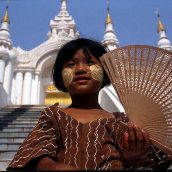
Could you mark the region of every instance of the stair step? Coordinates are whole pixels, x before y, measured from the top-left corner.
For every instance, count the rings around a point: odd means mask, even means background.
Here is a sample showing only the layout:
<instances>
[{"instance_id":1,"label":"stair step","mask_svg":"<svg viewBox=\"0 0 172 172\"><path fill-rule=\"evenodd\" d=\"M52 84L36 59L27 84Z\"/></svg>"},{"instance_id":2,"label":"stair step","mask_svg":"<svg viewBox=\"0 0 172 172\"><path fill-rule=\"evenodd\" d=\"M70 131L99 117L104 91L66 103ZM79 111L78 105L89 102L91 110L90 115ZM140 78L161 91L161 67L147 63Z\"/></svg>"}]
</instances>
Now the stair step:
<instances>
[{"instance_id":1,"label":"stair step","mask_svg":"<svg viewBox=\"0 0 172 172\"><path fill-rule=\"evenodd\" d=\"M12 150L16 150L17 151L19 147L21 144L22 143L0 143L0 151L8 150L6 151Z\"/></svg>"},{"instance_id":2,"label":"stair step","mask_svg":"<svg viewBox=\"0 0 172 172\"><path fill-rule=\"evenodd\" d=\"M30 121L26 122L28 121L19 121L21 122L17 121L11 121L10 125L9 123L8 126L12 127L10 126L15 126L19 125L19 126L23 124L24 126L27 125L32 125L32 126L36 124L38 122L36 121L28 122ZM4 124L4 122L0 121L0 126L3 126Z\"/></svg>"},{"instance_id":3,"label":"stair step","mask_svg":"<svg viewBox=\"0 0 172 172\"><path fill-rule=\"evenodd\" d=\"M23 127L17 127L15 128L5 128L1 131L4 132L32 132L30 131L34 128L32 127L27 127L29 128Z\"/></svg>"},{"instance_id":4,"label":"stair step","mask_svg":"<svg viewBox=\"0 0 172 172\"><path fill-rule=\"evenodd\" d=\"M26 136L30 133L28 132L1 132L0 135L0 137L7 137L5 138L10 137L8 138L15 137L28 137Z\"/></svg>"},{"instance_id":5,"label":"stair step","mask_svg":"<svg viewBox=\"0 0 172 172\"><path fill-rule=\"evenodd\" d=\"M42 105L38 104L40 105L10 105L3 107L6 108L31 108L29 109L33 108L37 108L35 109L39 108L43 108L47 106L46 105Z\"/></svg>"},{"instance_id":6,"label":"stair step","mask_svg":"<svg viewBox=\"0 0 172 172\"><path fill-rule=\"evenodd\" d=\"M0 125L0 132L4 132L6 130L4 129L8 129L6 131L10 130L8 131L12 132L10 131L14 132L12 131L17 132L15 131L19 132L17 131L23 131L21 132L25 131L29 131L30 128L30 130L34 127L35 127L36 124L32 124L28 123L29 124L18 123L20 124L12 124Z\"/></svg>"},{"instance_id":7,"label":"stair step","mask_svg":"<svg viewBox=\"0 0 172 172\"><path fill-rule=\"evenodd\" d=\"M0 109L0 113L2 114L3 113L10 113L8 114L14 113L18 114L29 113L34 113L32 112L37 113L41 113L39 112L43 111L43 109L41 110L27 110L29 111L21 110L16 111L12 110L6 110Z\"/></svg>"},{"instance_id":8,"label":"stair step","mask_svg":"<svg viewBox=\"0 0 172 172\"><path fill-rule=\"evenodd\" d=\"M31 118L27 117L26 118L24 117L20 117L22 118L18 117L17 116L16 121L21 121L26 120L30 121L30 120L34 121L32 120L36 121L40 118L37 117L32 117L34 118L30 117Z\"/></svg>"},{"instance_id":9,"label":"stair step","mask_svg":"<svg viewBox=\"0 0 172 172\"><path fill-rule=\"evenodd\" d=\"M32 127L24 126L26 127L13 127L3 128L2 132L23 132L24 131L29 132L34 128Z\"/></svg>"},{"instance_id":10,"label":"stair step","mask_svg":"<svg viewBox=\"0 0 172 172\"><path fill-rule=\"evenodd\" d=\"M46 106L31 106L25 105L27 106L10 106L0 109L0 171L5 171L8 165L11 161L16 153L19 147L23 142L25 139L29 134L33 128L37 123L40 117L41 113L45 107Z\"/></svg>"},{"instance_id":11,"label":"stair step","mask_svg":"<svg viewBox=\"0 0 172 172\"><path fill-rule=\"evenodd\" d=\"M0 143L22 143L24 141L25 137L21 137L15 138L14 136L13 138L5 137L7 138L3 137L1 138L0 136Z\"/></svg>"},{"instance_id":12,"label":"stair step","mask_svg":"<svg viewBox=\"0 0 172 172\"><path fill-rule=\"evenodd\" d=\"M22 117L20 118L24 117L28 118L31 117L35 118L33 117L38 118L39 118L41 114L35 114L37 115L33 114L29 114L15 115L17 114L7 115L6 114L4 115L5 114L1 115L0 113L0 119L6 118L10 118L14 119L18 117Z\"/></svg>"},{"instance_id":13,"label":"stair step","mask_svg":"<svg viewBox=\"0 0 172 172\"><path fill-rule=\"evenodd\" d=\"M14 121L17 123L34 123L34 125L37 121L38 123L38 119L31 119L33 118L27 119L18 119L18 118ZM12 123L14 123L13 121Z\"/></svg>"},{"instance_id":14,"label":"stair step","mask_svg":"<svg viewBox=\"0 0 172 172\"><path fill-rule=\"evenodd\" d=\"M24 113L28 114L26 113L30 114L33 113L38 114L42 112L43 111L5 111L1 109L0 110L0 114L4 114L2 113L7 114L15 114L13 113L18 114L26 114Z\"/></svg>"},{"instance_id":15,"label":"stair step","mask_svg":"<svg viewBox=\"0 0 172 172\"><path fill-rule=\"evenodd\" d=\"M8 127L25 127L27 125L25 124L17 123L19 124L8 124L7 128ZM29 124L28 122L27 127L32 127L36 125L34 124Z\"/></svg>"},{"instance_id":16,"label":"stair step","mask_svg":"<svg viewBox=\"0 0 172 172\"><path fill-rule=\"evenodd\" d=\"M38 122L36 121L29 121L31 122L27 121L12 121L12 124L27 124L25 125L30 124L36 124Z\"/></svg>"},{"instance_id":17,"label":"stair step","mask_svg":"<svg viewBox=\"0 0 172 172\"><path fill-rule=\"evenodd\" d=\"M1 108L1 111L40 111L44 109L45 108Z\"/></svg>"},{"instance_id":18,"label":"stair step","mask_svg":"<svg viewBox=\"0 0 172 172\"><path fill-rule=\"evenodd\" d=\"M36 121L40 118L30 118L32 117L28 118L23 118L25 117L21 118L17 117L19 118L14 119L14 120L19 122L24 121ZM1 119L0 117L0 122L9 122L13 120L8 118L3 118Z\"/></svg>"},{"instance_id":19,"label":"stair step","mask_svg":"<svg viewBox=\"0 0 172 172\"><path fill-rule=\"evenodd\" d=\"M11 161L13 159L3 159L5 160L0 160L0 171L6 171L6 169Z\"/></svg>"},{"instance_id":20,"label":"stair step","mask_svg":"<svg viewBox=\"0 0 172 172\"><path fill-rule=\"evenodd\" d=\"M6 150L4 151L0 151L0 159L13 159L14 155L16 154L16 150Z\"/></svg>"},{"instance_id":21,"label":"stair step","mask_svg":"<svg viewBox=\"0 0 172 172\"><path fill-rule=\"evenodd\" d=\"M32 115L33 114L34 115L38 115L43 111L31 111L29 112L30 111L25 112L27 111L22 112L22 111L17 112L13 111L1 111L1 108L0 110L0 115L16 115L14 114L21 115L27 114Z\"/></svg>"}]
</instances>

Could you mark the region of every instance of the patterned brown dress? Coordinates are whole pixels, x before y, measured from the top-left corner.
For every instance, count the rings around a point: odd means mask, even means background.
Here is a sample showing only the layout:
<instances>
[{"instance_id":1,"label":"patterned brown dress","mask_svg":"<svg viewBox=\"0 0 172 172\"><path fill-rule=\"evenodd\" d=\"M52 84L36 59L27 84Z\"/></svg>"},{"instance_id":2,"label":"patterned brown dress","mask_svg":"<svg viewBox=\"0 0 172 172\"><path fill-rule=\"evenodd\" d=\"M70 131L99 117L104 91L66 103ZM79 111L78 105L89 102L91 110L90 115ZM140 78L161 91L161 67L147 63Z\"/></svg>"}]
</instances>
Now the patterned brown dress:
<instances>
[{"instance_id":1,"label":"patterned brown dress","mask_svg":"<svg viewBox=\"0 0 172 172\"><path fill-rule=\"evenodd\" d=\"M121 128L116 118L101 118L85 124L83 124L67 114L63 112L56 106L51 106L44 109L37 124L29 135L24 141L20 147L14 158L7 169L16 169L23 168L34 169L34 166L29 162L34 162L41 157L48 156L54 159L55 161L67 164L72 165L80 169L88 170L101 169L101 170L122 169L124 168L122 161L120 159L120 153L118 143L122 135ZM150 161L151 157L149 155L144 157L144 161L148 157Z\"/></svg>"}]
</instances>

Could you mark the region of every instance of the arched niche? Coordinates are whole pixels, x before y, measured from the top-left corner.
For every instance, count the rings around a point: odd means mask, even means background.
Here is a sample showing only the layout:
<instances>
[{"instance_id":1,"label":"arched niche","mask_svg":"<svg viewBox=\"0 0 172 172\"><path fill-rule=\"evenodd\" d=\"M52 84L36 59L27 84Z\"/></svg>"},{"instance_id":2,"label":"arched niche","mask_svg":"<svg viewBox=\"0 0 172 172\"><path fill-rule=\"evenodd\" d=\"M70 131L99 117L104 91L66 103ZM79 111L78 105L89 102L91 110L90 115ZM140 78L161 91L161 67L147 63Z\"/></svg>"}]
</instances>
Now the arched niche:
<instances>
[{"instance_id":1,"label":"arched niche","mask_svg":"<svg viewBox=\"0 0 172 172\"><path fill-rule=\"evenodd\" d=\"M40 89L39 100L40 104L52 105L53 104L57 103L61 106L67 106L72 102L68 93L64 93L60 91L59 91L54 87L52 79L52 72L55 60L57 56L58 51L52 51L43 55L38 61L36 70L39 71L40 71Z\"/></svg>"}]
</instances>

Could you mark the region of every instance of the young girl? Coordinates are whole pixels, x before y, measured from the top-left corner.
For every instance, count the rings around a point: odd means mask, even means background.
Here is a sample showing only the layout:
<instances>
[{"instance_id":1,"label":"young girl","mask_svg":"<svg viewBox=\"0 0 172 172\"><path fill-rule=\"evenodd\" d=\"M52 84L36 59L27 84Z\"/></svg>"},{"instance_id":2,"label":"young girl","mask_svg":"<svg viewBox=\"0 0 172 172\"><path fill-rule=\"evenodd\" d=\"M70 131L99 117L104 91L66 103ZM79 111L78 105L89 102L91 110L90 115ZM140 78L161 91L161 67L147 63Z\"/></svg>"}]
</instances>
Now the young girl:
<instances>
[{"instance_id":1,"label":"young girl","mask_svg":"<svg viewBox=\"0 0 172 172\"><path fill-rule=\"evenodd\" d=\"M151 141L146 133L136 125L129 123L127 130L124 130L120 122L121 120L127 123L127 119L124 114L116 113L110 113L102 109L98 102L98 95L101 88L110 84L109 80L103 69L99 59L106 51L100 43L87 39L80 39L72 40L63 46L59 52L54 65L53 74L54 83L58 90L70 92L72 103L68 108L61 108L55 105L45 108L41 115L37 124L29 135L20 147L17 153L7 169L52 170L115 170L131 168L137 169L149 167L150 168L166 168L169 166L170 158L161 151L151 145Z\"/></svg>"}]
</instances>

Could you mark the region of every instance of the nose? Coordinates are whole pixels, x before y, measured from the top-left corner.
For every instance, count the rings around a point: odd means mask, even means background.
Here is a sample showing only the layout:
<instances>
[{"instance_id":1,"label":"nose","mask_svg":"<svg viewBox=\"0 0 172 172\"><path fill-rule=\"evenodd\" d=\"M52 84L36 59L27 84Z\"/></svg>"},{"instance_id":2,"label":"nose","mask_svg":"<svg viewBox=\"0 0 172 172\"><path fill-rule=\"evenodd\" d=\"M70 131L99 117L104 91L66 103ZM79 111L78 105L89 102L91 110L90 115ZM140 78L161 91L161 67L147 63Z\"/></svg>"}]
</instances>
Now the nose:
<instances>
[{"instance_id":1,"label":"nose","mask_svg":"<svg viewBox=\"0 0 172 172\"><path fill-rule=\"evenodd\" d=\"M76 65L75 72L77 74L83 74L87 73L88 68L86 64L82 63L80 63Z\"/></svg>"}]
</instances>

